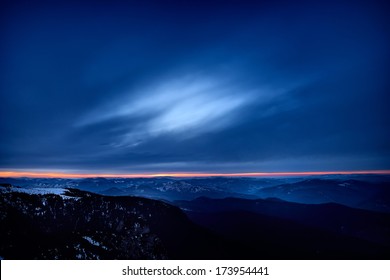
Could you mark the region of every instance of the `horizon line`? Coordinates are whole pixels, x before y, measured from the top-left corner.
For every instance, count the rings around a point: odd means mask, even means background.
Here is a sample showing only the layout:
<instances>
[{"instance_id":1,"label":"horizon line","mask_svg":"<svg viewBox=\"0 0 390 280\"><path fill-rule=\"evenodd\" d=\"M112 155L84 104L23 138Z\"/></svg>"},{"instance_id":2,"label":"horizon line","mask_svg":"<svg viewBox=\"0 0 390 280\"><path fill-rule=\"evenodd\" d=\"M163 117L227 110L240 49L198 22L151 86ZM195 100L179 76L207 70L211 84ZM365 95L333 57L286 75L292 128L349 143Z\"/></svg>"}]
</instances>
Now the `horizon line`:
<instances>
[{"instance_id":1,"label":"horizon line","mask_svg":"<svg viewBox=\"0 0 390 280\"><path fill-rule=\"evenodd\" d=\"M43 172L21 171L0 171L0 177L9 177L18 178L22 177L39 178L82 178L145 178L168 177L186 178L195 177L277 177L300 176L310 176L333 175L390 175L390 170L361 170L357 171L311 171L289 172L255 172L221 173L190 172L166 173L142 173L138 174L134 173L130 174L121 174L99 173L77 173L55 172Z\"/></svg>"}]
</instances>

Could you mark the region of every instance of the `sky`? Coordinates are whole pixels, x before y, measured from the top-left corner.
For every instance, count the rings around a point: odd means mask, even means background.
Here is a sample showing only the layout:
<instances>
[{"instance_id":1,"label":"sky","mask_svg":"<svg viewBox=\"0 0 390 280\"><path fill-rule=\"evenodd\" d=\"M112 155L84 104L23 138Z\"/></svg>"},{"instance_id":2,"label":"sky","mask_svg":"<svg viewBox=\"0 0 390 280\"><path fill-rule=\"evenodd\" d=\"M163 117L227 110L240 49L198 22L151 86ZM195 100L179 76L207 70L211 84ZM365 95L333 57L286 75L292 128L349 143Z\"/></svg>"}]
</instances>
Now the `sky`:
<instances>
[{"instance_id":1,"label":"sky","mask_svg":"<svg viewBox=\"0 0 390 280\"><path fill-rule=\"evenodd\" d=\"M29 171L120 174L200 172L208 173L345 171L390 169L390 80L388 76L390 63L390 10L387 1L278 1L60 1L30 1L2 0L0 11L0 171Z\"/></svg>"}]
</instances>

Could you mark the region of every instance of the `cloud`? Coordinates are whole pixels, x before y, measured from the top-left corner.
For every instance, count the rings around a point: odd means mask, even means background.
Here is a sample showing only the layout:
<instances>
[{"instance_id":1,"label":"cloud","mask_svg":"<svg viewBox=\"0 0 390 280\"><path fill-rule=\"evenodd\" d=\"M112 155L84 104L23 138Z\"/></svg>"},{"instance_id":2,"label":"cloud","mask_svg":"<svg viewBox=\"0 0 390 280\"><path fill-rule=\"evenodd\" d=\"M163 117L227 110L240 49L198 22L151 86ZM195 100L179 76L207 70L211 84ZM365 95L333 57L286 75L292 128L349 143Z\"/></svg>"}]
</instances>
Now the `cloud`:
<instances>
[{"instance_id":1,"label":"cloud","mask_svg":"<svg viewBox=\"0 0 390 280\"><path fill-rule=\"evenodd\" d=\"M220 75L189 75L180 74L173 78L165 78L161 81L151 82L151 85L145 86L135 92L124 93L108 104L98 107L89 112L76 123L76 127L84 127L117 120L121 126L126 125L122 120L129 120L128 130L123 137L122 145L136 146L150 138L157 137L166 134L172 134L179 138L186 138L195 137L208 132L217 132L233 125L240 120L242 111L255 102L266 104L281 94L277 91L273 92L266 90L247 88L229 77ZM137 123L131 122L132 119L138 119Z\"/></svg>"}]
</instances>

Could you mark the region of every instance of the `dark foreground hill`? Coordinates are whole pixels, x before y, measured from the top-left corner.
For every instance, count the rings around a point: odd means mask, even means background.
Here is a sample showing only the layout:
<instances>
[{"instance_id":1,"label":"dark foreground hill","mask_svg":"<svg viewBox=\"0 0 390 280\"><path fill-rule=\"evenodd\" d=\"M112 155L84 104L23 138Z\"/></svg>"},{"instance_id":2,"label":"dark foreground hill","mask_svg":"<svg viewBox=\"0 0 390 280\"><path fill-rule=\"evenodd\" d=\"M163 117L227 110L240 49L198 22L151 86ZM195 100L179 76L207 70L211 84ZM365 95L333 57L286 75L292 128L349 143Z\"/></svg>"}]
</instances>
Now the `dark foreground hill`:
<instances>
[{"instance_id":1,"label":"dark foreground hill","mask_svg":"<svg viewBox=\"0 0 390 280\"><path fill-rule=\"evenodd\" d=\"M217 237L192 223L180 209L163 202L139 197L108 197L72 189L31 189L11 188L1 187L0 210L0 256L6 259L152 259L219 258L223 257L224 249Z\"/></svg>"},{"instance_id":2,"label":"dark foreground hill","mask_svg":"<svg viewBox=\"0 0 390 280\"><path fill-rule=\"evenodd\" d=\"M207 216L214 213L235 212L249 212L276 220L281 219L295 222L305 226L319 229L343 236L349 236L365 240L382 245L390 247L390 214L360 209L357 209L333 203L317 204L304 204L289 202L278 199L260 199L252 200L236 198L216 199L212 199L203 197L190 201L176 201L175 204L183 209L187 210L189 216L199 216L203 213ZM252 223L256 223L255 219Z\"/></svg>"},{"instance_id":3,"label":"dark foreground hill","mask_svg":"<svg viewBox=\"0 0 390 280\"><path fill-rule=\"evenodd\" d=\"M279 199L261 199L253 200L234 198L219 199L199 198L191 201L176 201L175 204L183 209L194 222L205 227L226 238L238 241L252 254L264 255L272 259L385 259L390 258L390 214L352 208L332 203L311 205L287 202Z\"/></svg>"}]
</instances>

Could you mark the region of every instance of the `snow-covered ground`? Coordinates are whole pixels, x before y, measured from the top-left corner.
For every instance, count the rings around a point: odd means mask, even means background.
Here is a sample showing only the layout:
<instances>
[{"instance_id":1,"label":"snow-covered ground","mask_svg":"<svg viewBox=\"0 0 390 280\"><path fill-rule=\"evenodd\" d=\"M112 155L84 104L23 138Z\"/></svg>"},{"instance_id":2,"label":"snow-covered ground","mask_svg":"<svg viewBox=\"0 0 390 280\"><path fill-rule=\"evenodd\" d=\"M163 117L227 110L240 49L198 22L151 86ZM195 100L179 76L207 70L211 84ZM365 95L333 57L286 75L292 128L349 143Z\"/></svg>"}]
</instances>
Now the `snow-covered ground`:
<instances>
[{"instance_id":1,"label":"snow-covered ground","mask_svg":"<svg viewBox=\"0 0 390 280\"><path fill-rule=\"evenodd\" d=\"M24 188L14 187L12 188L7 188L6 191L24 193L32 195L42 195L51 194L58 195L65 199L78 199L75 197L71 197L64 194L68 191L64 188ZM3 191L6 189L2 187Z\"/></svg>"}]
</instances>

